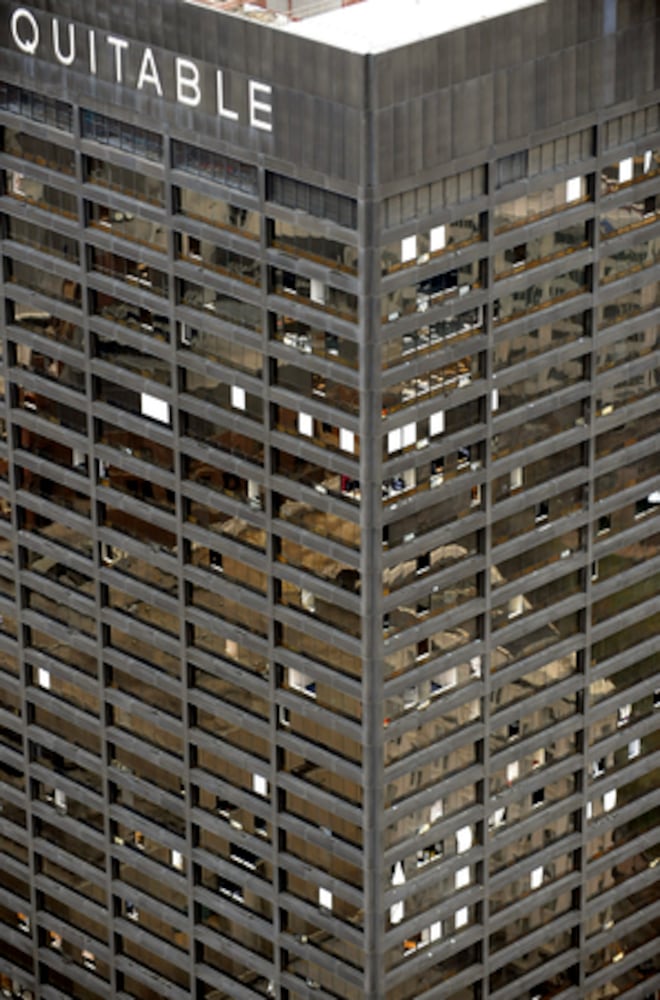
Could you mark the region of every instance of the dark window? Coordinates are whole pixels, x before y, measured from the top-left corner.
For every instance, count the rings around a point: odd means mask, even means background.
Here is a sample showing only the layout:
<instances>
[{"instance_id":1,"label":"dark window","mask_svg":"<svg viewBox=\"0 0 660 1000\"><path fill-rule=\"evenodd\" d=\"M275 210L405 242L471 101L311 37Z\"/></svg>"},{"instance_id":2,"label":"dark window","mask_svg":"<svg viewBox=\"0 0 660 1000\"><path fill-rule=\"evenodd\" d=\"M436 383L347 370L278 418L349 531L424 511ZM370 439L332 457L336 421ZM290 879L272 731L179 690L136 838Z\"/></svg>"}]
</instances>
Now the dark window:
<instances>
[{"instance_id":1,"label":"dark window","mask_svg":"<svg viewBox=\"0 0 660 1000\"><path fill-rule=\"evenodd\" d=\"M498 160L496 166L496 186L498 189L506 185L526 177L528 173L528 151L524 150L509 155Z\"/></svg>"},{"instance_id":2,"label":"dark window","mask_svg":"<svg viewBox=\"0 0 660 1000\"><path fill-rule=\"evenodd\" d=\"M316 217L325 218L351 229L357 228L357 200L274 173L269 173L267 177L267 196L269 200L287 207L304 211Z\"/></svg>"}]
</instances>

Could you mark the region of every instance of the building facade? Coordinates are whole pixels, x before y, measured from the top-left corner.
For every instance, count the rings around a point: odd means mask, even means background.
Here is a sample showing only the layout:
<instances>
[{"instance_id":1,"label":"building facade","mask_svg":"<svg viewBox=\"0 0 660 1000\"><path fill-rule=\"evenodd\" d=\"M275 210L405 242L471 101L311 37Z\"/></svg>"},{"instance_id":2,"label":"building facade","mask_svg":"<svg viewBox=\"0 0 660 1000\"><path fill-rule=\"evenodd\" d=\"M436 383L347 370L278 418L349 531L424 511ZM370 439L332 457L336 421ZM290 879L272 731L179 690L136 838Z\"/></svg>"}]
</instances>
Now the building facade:
<instances>
[{"instance_id":1,"label":"building facade","mask_svg":"<svg viewBox=\"0 0 660 1000\"><path fill-rule=\"evenodd\" d=\"M660 993L657 891L660 438L658 343L660 308L660 22L655 0L492 2L487 19L444 24L438 3L403 4L394 44L375 6L368 46L358 21L376 0L299 21L252 6L181 0L0 0L0 199L2 400L0 454L0 985L5 996L107 1000L318 1000L656 1000Z\"/></svg>"}]
</instances>

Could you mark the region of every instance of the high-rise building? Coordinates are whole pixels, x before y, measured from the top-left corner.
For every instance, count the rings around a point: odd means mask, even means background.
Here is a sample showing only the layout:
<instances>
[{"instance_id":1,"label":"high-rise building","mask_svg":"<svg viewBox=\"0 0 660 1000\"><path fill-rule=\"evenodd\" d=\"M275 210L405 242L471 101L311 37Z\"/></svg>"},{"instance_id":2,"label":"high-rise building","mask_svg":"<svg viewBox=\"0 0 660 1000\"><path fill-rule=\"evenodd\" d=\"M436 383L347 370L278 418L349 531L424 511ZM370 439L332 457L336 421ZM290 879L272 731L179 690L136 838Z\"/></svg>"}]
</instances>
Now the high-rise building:
<instances>
[{"instance_id":1,"label":"high-rise building","mask_svg":"<svg viewBox=\"0 0 660 1000\"><path fill-rule=\"evenodd\" d=\"M3 997L76 1000L658 1000L659 863L660 431L658 344L660 305L660 18L655 0L385 0L246 3L237 0L0 0L0 315L3 389L0 449L0 981Z\"/></svg>"}]
</instances>

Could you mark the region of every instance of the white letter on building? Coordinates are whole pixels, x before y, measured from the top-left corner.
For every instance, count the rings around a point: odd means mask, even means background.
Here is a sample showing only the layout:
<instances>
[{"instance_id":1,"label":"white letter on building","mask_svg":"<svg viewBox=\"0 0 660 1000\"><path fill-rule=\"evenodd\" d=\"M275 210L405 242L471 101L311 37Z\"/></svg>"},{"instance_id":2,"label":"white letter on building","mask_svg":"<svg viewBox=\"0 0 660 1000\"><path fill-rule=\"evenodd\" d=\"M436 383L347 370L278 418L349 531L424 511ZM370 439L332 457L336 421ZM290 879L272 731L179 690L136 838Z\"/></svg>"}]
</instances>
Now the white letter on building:
<instances>
[{"instance_id":1,"label":"white letter on building","mask_svg":"<svg viewBox=\"0 0 660 1000\"><path fill-rule=\"evenodd\" d=\"M192 62L177 56L175 60L176 82L176 89L177 101L186 105L194 107L198 106L201 101L201 93L199 85L199 71L196 65Z\"/></svg>"},{"instance_id":2,"label":"white letter on building","mask_svg":"<svg viewBox=\"0 0 660 1000\"><path fill-rule=\"evenodd\" d=\"M68 52L65 56L61 50L59 23L58 18L53 18L52 25L53 47L55 56L60 63L66 66L73 64L75 56L75 34L73 22L68 24Z\"/></svg>"},{"instance_id":3,"label":"white letter on building","mask_svg":"<svg viewBox=\"0 0 660 1000\"><path fill-rule=\"evenodd\" d=\"M144 84L148 83L153 85L159 97L163 97L163 93L159 74L151 48L147 47L144 52L139 71L137 82L137 90L143 89Z\"/></svg>"},{"instance_id":4,"label":"white letter on building","mask_svg":"<svg viewBox=\"0 0 660 1000\"><path fill-rule=\"evenodd\" d=\"M217 103L218 115L235 121L239 119L239 115L237 111L229 109L224 106L224 78L222 70L217 70Z\"/></svg>"},{"instance_id":5,"label":"white letter on building","mask_svg":"<svg viewBox=\"0 0 660 1000\"><path fill-rule=\"evenodd\" d=\"M16 46L23 52L30 54L34 54L39 44L39 29L34 15L29 11L24 8L18 8L13 13L10 22L11 33ZM24 39L19 36L19 22L22 20L27 20L30 30L31 36Z\"/></svg>"},{"instance_id":6,"label":"white letter on building","mask_svg":"<svg viewBox=\"0 0 660 1000\"><path fill-rule=\"evenodd\" d=\"M89 56L89 67L91 75L96 75L97 71L96 46L96 37L94 29L90 29L88 32Z\"/></svg>"},{"instance_id":7,"label":"white letter on building","mask_svg":"<svg viewBox=\"0 0 660 1000\"><path fill-rule=\"evenodd\" d=\"M123 50L127 49L129 44L127 40L114 36L107 36L107 43L115 48L115 81L122 84L123 74L122 60Z\"/></svg>"},{"instance_id":8,"label":"white letter on building","mask_svg":"<svg viewBox=\"0 0 660 1000\"><path fill-rule=\"evenodd\" d=\"M257 99L256 94L258 92L270 98L272 91L272 87L250 79L249 84L249 122L252 127L266 131L272 132L272 121L257 117L260 112L269 116L269 119L272 115L272 103Z\"/></svg>"}]
</instances>

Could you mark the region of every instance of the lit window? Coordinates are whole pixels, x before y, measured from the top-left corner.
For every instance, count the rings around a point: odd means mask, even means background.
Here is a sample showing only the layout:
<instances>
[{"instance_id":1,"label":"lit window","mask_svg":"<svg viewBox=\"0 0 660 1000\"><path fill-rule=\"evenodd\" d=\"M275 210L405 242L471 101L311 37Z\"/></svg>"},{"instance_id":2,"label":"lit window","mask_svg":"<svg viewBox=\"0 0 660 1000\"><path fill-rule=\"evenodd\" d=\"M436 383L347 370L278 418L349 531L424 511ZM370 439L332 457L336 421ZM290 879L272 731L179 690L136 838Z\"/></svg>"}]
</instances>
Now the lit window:
<instances>
[{"instance_id":1,"label":"lit window","mask_svg":"<svg viewBox=\"0 0 660 1000\"><path fill-rule=\"evenodd\" d=\"M467 851L472 847L473 841L473 834L470 826L466 826L456 830L456 837L457 853L461 854Z\"/></svg>"},{"instance_id":2,"label":"lit window","mask_svg":"<svg viewBox=\"0 0 660 1000\"><path fill-rule=\"evenodd\" d=\"M443 816L443 804L442 800L436 800L432 805L430 809L429 819L432 824Z\"/></svg>"},{"instance_id":3,"label":"lit window","mask_svg":"<svg viewBox=\"0 0 660 1000\"><path fill-rule=\"evenodd\" d=\"M430 436L434 436L444 433L445 419L444 411L438 411L430 415L429 422L429 432Z\"/></svg>"},{"instance_id":4,"label":"lit window","mask_svg":"<svg viewBox=\"0 0 660 1000\"><path fill-rule=\"evenodd\" d=\"M254 773L253 776L253 790L256 794L266 797L268 794L268 782L266 778L260 774Z\"/></svg>"},{"instance_id":5,"label":"lit window","mask_svg":"<svg viewBox=\"0 0 660 1000\"><path fill-rule=\"evenodd\" d=\"M404 263L415 259L417 255L417 237L414 235L406 237L401 240L401 261Z\"/></svg>"},{"instance_id":6,"label":"lit window","mask_svg":"<svg viewBox=\"0 0 660 1000\"><path fill-rule=\"evenodd\" d=\"M567 180L566 185L566 201L569 203L580 199L582 195L582 177L575 177Z\"/></svg>"},{"instance_id":7,"label":"lit window","mask_svg":"<svg viewBox=\"0 0 660 1000\"><path fill-rule=\"evenodd\" d=\"M316 683L306 674L293 668L288 668L288 679L290 688L301 692L311 697L316 697Z\"/></svg>"},{"instance_id":8,"label":"lit window","mask_svg":"<svg viewBox=\"0 0 660 1000\"><path fill-rule=\"evenodd\" d=\"M626 183L633 180L633 157L628 157L619 162L619 183Z\"/></svg>"},{"instance_id":9,"label":"lit window","mask_svg":"<svg viewBox=\"0 0 660 1000\"><path fill-rule=\"evenodd\" d=\"M631 741L628 745L628 758L633 759L641 755L641 739L638 738Z\"/></svg>"},{"instance_id":10,"label":"lit window","mask_svg":"<svg viewBox=\"0 0 660 1000\"><path fill-rule=\"evenodd\" d=\"M59 951L62 949L62 937L59 933L52 931L48 931L49 946L53 949Z\"/></svg>"},{"instance_id":11,"label":"lit window","mask_svg":"<svg viewBox=\"0 0 660 1000\"><path fill-rule=\"evenodd\" d=\"M540 866L533 869L530 873L530 888L533 890L540 888L543 882L543 868L544 867Z\"/></svg>"},{"instance_id":12,"label":"lit window","mask_svg":"<svg viewBox=\"0 0 660 1000\"><path fill-rule=\"evenodd\" d=\"M494 811L489 818L489 827L492 829L496 829L504 825L505 826L507 813L506 808L501 808Z\"/></svg>"},{"instance_id":13,"label":"lit window","mask_svg":"<svg viewBox=\"0 0 660 1000\"><path fill-rule=\"evenodd\" d=\"M170 862L172 867L179 871L183 871L184 867L184 863L183 854L177 850L172 849L170 852Z\"/></svg>"},{"instance_id":14,"label":"lit window","mask_svg":"<svg viewBox=\"0 0 660 1000\"><path fill-rule=\"evenodd\" d=\"M455 889L457 890L465 887L470 884L470 866L466 866L456 871L455 876Z\"/></svg>"},{"instance_id":15,"label":"lit window","mask_svg":"<svg viewBox=\"0 0 660 1000\"><path fill-rule=\"evenodd\" d=\"M617 791L615 787L606 792L603 796L603 808L604 812L612 811L616 807L617 799Z\"/></svg>"},{"instance_id":16,"label":"lit window","mask_svg":"<svg viewBox=\"0 0 660 1000\"><path fill-rule=\"evenodd\" d=\"M499 390L496 388L491 391L491 408L492 412L496 412L499 408Z\"/></svg>"},{"instance_id":17,"label":"lit window","mask_svg":"<svg viewBox=\"0 0 660 1000\"><path fill-rule=\"evenodd\" d=\"M523 471L522 467L516 467L510 471L510 489L513 490L520 489L523 484Z\"/></svg>"},{"instance_id":18,"label":"lit window","mask_svg":"<svg viewBox=\"0 0 660 1000\"><path fill-rule=\"evenodd\" d=\"M628 703L619 707L617 711L617 722L618 726L624 726L630 721L632 714L632 705Z\"/></svg>"},{"instance_id":19,"label":"lit window","mask_svg":"<svg viewBox=\"0 0 660 1000\"><path fill-rule=\"evenodd\" d=\"M433 942L440 939L442 935L442 925L441 921L436 921L428 927L428 932L429 941Z\"/></svg>"},{"instance_id":20,"label":"lit window","mask_svg":"<svg viewBox=\"0 0 660 1000\"><path fill-rule=\"evenodd\" d=\"M319 904L320 907L325 909L332 910L333 904L333 895L331 891L324 888L319 888L318 894Z\"/></svg>"},{"instance_id":21,"label":"lit window","mask_svg":"<svg viewBox=\"0 0 660 1000\"><path fill-rule=\"evenodd\" d=\"M445 248L446 244L446 229L445 225L438 225L430 229L430 249L431 253L437 252Z\"/></svg>"},{"instance_id":22,"label":"lit window","mask_svg":"<svg viewBox=\"0 0 660 1000\"><path fill-rule=\"evenodd\" d=\"M303 435L310 437L313 437L313 420L312 416L301 411L298 415L298 432Z\"/></svg>"},{"instance_id":23,"label":"lit window","mask_svg":"<svg viewBox=\"0 0 660 1000\"><path fill-rule=\"evenodd\" d=\"M469 919L469 914L468 907L462 907L456 912L455 917L455 929L459 929L467 924Z\"/></svg>"},{"instance_id":24,"label":"lit window","mask_svg":"<svg viewBox=\"0 0 660 1000\"><path fill-rule=\"evenodd\" d=\"M51 676L49 671L45 668L39 667L37 671L37 676L38 686L50 691L51 683Z\"/></svg>"},{"instance_id":25,"label":"lit window","mask_svg":"<svg viewBox=\"0 0 660 1000\"><path fill-rule=\"evenodd\" d=\"M82 961L83 966L88 969L94 971L96 968L96 964L95 957L94 953L87 949L83 949L81 953Z\"/></svg>"},{"instance_id":26,"label":"lit window","mask_svg":"<svg viewBox=\"0 0 660 1000\"><path fill-rule=\"evenodd\" d=\"M168 403L156 397L150 395L146 393L141 393L141 411L142 415L163 423L170 424L170 407Z\"/></svg>"},{"instance_id":27,"label":"lit window","mask_svg":"<svg viewBox=\"0 0 660 1000\"><path fill-rule=\"evenodd\" d=\"M403 426L401 430L402 439L402 448L410 447L417 441L416 430L416 423L412 422Z\"/></svg>"},{"instance_id":28,"label":"lit window","mask_svg":"<svg viewBox=\"0 0 660 1000\"><path fill-rule=\"evenodd\" d=\"M388 432L387 442L388 440L388 453L391 454L401 449L401 429L397 428Z\"/></svg>"},{"instance_id":29,"label":"lit window","mask_svg":"<svg viewBox=\"0 0 660 1000\"><path fill-rule=\"evenodd\" d=\"M518 779L519 775L519 763L515 761L507 765L506 772L506 776L507 784L511 785Z\"/></svg>"},{"instance_id":30,"label":"lit window","mask_svg":"<svg viewBox=\"0 0 660 1000\"><path fill-rule=\"evenodd\" d=\"M232 384L231 389L231 405L235 408L242 410L246 410L246 393L243 388Z\"/></svg>"},{"instance_id":31,"label":"lit window","mask_svg":"<svg viewBox=\"0 0 660 1000\"><path fill-rule=\"evenodd\" d=\"M355 434L351 431L340 427L339 432L339 445L341 449L350 453L354 453L355 449Z\"/></svg>"}]
</instances>

